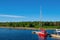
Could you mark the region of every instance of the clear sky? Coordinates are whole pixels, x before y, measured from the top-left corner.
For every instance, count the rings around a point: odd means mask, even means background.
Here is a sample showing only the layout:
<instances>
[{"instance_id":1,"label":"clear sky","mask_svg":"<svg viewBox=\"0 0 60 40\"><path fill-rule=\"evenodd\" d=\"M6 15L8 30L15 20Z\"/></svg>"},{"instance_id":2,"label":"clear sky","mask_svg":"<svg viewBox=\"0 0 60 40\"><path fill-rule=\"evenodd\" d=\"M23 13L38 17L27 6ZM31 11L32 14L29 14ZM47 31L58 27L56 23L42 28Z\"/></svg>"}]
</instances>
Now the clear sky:
<instances>
[{"instance_id":1,"label":"clear sky","mask_svg":"<svg viewBox=\"0 0 60 40\"><path fill-rule=\"evenodd\" d=\"M7 22L11 22L15 21L13 22L20 21L39 21L40 19L40 5L41 7L42 16L41 14L42 18L41 20L44 21L60 21L60 0L0 0L0 22L4 22L9 21Z\"/></svg>"}]
</instances>

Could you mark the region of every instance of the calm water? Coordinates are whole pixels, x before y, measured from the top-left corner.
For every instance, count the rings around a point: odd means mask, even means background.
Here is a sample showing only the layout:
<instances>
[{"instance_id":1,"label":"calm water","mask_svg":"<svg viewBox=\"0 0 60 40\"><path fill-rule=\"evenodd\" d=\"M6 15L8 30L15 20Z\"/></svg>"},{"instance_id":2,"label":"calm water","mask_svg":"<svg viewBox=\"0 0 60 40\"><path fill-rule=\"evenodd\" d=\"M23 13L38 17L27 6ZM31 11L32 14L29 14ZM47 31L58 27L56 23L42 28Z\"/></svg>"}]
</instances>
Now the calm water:
<instances>
[{"instance_id":1,"label":"calm water","mask_svg":"<svg viewBox=\"0 0 60 40\"><path fill-rule=\"evenodd\" d=\"M0 40L38 40L38 36L34 34L32 34L32 30L22 30L10 29L4 28L0 28ZM56 40L56 39L48 37L47 40ZM54 31L52 30L46 30L50 33L52 33Z\"/></svg>"}]
</instances>

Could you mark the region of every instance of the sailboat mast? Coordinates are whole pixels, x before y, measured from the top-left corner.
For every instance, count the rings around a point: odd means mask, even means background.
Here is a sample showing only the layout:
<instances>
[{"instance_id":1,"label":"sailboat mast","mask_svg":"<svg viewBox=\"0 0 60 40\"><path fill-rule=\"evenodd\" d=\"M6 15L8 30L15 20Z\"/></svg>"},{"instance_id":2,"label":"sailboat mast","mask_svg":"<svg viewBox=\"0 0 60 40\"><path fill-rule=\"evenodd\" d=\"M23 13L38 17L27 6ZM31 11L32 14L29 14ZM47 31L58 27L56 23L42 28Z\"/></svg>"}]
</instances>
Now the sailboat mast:
<instances>
[{"instance_id":1,"label":"sailboat mast","mask_svg":"<svg viewBox=\"0 0 60 40\"><path fill-rule=\"evenodd\" d=\"M40 19L39 24L41 28L42 26L42 7L40 5Z\"/></svg>"}]
</instances>

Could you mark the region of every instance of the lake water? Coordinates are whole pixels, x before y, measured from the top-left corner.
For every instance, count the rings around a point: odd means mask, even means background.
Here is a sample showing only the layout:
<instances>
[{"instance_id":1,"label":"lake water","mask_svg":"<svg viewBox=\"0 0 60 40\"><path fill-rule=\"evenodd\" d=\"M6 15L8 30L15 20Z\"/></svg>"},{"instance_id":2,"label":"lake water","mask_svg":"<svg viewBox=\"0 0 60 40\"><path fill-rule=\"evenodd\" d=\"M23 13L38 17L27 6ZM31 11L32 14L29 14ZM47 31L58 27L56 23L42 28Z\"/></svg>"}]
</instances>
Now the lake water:
<instances>
[{"instance_id":1,"label":"lake water","mask_svg":"<svg viewBox=\"0 0 60 40\"><path fill-rule=\"evenodd\" d=\"M34 30L22 30L10 29L4 28L0 28L0 40L39 40L37 35L36 34L32 34L32 31ZM56 40L56 39L48 37L47 40ZM47 30L49 34L50 33L51 33L55 30Z\"/></svg>"}]
</instances>

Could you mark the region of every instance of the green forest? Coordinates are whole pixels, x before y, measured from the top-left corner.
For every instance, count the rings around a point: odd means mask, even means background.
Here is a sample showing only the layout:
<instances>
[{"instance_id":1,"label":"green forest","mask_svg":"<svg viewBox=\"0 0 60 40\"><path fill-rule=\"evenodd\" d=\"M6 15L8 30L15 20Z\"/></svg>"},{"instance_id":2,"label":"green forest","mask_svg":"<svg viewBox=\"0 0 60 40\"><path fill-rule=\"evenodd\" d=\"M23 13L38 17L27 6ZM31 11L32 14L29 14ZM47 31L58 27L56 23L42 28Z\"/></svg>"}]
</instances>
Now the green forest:
<instances>
[{"instance_id":1,"label":"green forest","mask_svg":"<svg viewBox=\"0 0 60 40\"><path fill-rule=\"evenodd\" d=\"M0 22L0 27L26 27L37 28L41 27L46 28L60 28L60 22L39 22L36 21L32 22Z\"/></svg>"}]
</instances>

